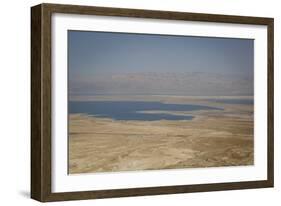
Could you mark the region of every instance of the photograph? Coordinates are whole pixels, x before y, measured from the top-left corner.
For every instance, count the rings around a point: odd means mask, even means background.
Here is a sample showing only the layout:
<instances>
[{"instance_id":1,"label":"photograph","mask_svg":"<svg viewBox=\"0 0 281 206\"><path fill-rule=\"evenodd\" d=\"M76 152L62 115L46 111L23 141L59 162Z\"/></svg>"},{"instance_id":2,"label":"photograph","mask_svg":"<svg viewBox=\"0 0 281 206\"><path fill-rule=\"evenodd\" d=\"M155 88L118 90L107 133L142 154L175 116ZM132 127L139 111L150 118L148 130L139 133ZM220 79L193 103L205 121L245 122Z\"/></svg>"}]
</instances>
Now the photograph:
<instances>
[{"instance_id":1,"label":"photograph","mask_svg":"<svg viewBox=\"0 0 281 206\"><path fill-rule=\"evenodd\" d=\"M274 18L257 16L207 13L196 13L189 11L150 10L127 7L105 7L86 5L52 4L44 3L31 7L31 131L30 178L31 198L43 202L173 194L263 188L274 187Z\"/></svg>"},{"instance_id":2,"label":"photograph","mask_svg":"<svg viewBox=\"0 0 281 206\"><path fill-rule=\"evenodd\" d=\"M150 170L179 169L221 167L254 166L254 39L199 36L169 35L165 34L130 33L73 30L67 30L68 105L68 174L116 172Z\"/></svg>"}]
</instances>

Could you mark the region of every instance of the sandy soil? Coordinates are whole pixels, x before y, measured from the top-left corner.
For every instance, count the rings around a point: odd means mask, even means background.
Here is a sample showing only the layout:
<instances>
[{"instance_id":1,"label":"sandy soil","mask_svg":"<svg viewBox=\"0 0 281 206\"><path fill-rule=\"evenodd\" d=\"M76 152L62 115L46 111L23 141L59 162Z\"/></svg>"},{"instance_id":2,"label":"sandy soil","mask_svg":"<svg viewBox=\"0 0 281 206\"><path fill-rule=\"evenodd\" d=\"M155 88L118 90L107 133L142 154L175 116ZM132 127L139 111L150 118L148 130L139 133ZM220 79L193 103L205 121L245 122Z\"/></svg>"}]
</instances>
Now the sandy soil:
<instances>
[{"instance_id":1,"label":"sandy soil","mask_svg":"<svg viewBox=\"0 0 281 206\"><path fill-rule=\"evenodd\" d=\"M185 113L195 115L194 119L190 121L169 121L165 120L157 121L115 121L111 119L97 118L81 114L69 114L69 174L80 173L105 172L157 169L210 167L227 166L250 165L254 163L253 152L253 107L250 105L235 105L209 102L196 98L187 97L185 98L166 98L165 102L174 103L194 103L211 106L217 106L225 109L221 111L212 110L191 112Z\"/></svg>"}]
</instances>

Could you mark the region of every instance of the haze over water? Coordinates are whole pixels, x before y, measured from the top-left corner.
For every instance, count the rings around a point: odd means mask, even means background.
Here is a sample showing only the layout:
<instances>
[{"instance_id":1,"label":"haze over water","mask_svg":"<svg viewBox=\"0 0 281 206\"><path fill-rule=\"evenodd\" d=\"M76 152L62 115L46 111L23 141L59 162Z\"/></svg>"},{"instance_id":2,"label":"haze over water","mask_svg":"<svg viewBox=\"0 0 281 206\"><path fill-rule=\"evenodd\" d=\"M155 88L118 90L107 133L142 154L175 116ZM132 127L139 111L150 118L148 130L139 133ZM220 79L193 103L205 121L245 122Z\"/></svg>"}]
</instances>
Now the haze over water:
<instances>
[{"instance_id":1,"label":"haze over water","mask_svg":"<svg viewBox=\"0 0 281 206\"><path fill-rule=\"evenodd\" d=\"M69 82L69 96L73 96L94 95L98 94L109 95L149 95L154 94L169 95L202 96L253 96L254 41L250 39L215 38L183 36L156 35L100 32L78 31L68 31L68 60Z\"/></svg>"}]
</instances>

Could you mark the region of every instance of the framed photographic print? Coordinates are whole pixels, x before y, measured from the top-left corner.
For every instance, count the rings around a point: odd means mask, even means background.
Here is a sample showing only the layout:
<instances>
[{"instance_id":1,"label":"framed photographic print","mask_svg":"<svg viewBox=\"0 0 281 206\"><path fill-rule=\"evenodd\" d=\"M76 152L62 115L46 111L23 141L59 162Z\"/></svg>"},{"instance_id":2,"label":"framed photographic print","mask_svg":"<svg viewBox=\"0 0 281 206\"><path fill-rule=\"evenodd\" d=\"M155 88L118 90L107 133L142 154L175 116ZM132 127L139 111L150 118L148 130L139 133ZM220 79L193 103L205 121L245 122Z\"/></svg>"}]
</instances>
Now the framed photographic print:
<instances>
[{"instance_id":1,"label":"framed photographic print","mask_svg":"<svg viewBox=\"0 0 281 206\"><path fill-rule=\"evenodd\" d=\"M175 12L51 4L41 4L31 8L31 80L31 197L42 202L53 201L163 194L273 187L274 172L273 161L273 18L268 18Z\"/></svg>"}]
</instances>

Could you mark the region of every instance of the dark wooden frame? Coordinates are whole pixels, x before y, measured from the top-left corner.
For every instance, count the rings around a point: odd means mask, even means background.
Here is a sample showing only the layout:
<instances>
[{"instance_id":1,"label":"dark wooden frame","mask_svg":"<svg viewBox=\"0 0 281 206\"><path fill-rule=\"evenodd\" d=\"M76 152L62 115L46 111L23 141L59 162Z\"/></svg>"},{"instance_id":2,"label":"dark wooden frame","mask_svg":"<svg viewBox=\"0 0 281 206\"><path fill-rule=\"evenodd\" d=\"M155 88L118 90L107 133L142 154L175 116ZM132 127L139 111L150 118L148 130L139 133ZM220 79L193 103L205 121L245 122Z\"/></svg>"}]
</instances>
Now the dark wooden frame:
<instances>
[{"instance_id":1,"label":"dark wooden frame","mask_svg":"<svg viewBox=\"0 0 281 206\"><path fill-rule=\"evenodd\" d=\"M211 191L243 189L273 187L274 181L274 127L273 125L274 117L273 58L274 19L270 18L252 17L206 14L144 10L112 8L70 5L48 4L41 4L31 8L31 197L42 202L55 201L101 198L150 195ZM173 186L169 186L142 188L107 190L91 191L52 193L51 188L51 180L52 176L51 171L51 93L51 15L54 13L62 13L86 15L95 15L148 18L196 21L232 23L262 25L267 25L268 43L268 105L268 144L267 153L268 157L267 162L267 180L208 184Z\"/></svg>"}]
</instances>

